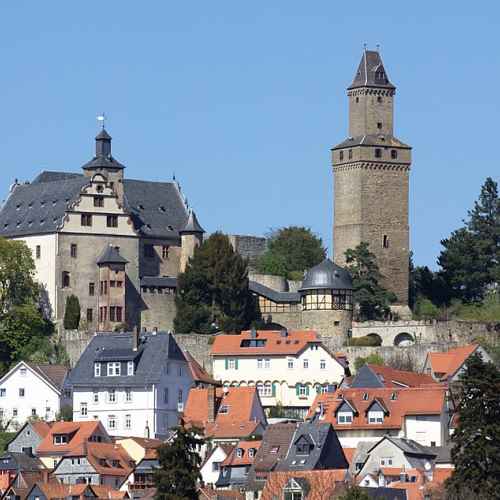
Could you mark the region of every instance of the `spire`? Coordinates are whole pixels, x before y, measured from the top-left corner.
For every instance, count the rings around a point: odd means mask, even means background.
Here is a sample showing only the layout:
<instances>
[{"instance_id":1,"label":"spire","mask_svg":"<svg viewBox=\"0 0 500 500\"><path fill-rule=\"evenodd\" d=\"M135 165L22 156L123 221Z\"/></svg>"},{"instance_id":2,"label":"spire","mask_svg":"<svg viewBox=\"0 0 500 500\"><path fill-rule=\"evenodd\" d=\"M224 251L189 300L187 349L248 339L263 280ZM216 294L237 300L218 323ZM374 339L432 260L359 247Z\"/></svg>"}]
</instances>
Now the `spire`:
<instances>
[{"instance_id":1,"label":"spire","mask_svg":"<svg viewBox=\"0 0 500 500\"><path fill-rule=\"evenodd\" d=\"M82 166L83 170L91 170L107 168L114 169L123 169L124 165L115 160L111 154L111 142L112 138L108 133L104 127L101 130L95 138L95 155L93 159Z\"/></svg>"},{"instance_id":2,"label":"spire","mask_svg":"<svg viewBox=\"0 0 500 500\"><path fill-rule=\"evenodd\" d=\"M348 90L363 87L374 87L390 89L395 89L395 87L389 80L386 72L384 68L382 60L378 51L370 51L365 48L359 65L352 84L348 88Z\"/></svg>"},{"instance_id":3,"label":"spire","mask_svg":"<svg viewBox=\"0 0 500 500\"><path fill-rule=\"evenodd\" d=\"M193 210L190 208L188 218L186 223L183 228L178 232L181 234L188 234L203 233L205 232L199 223L195 214Z\"/></svg>"},{"instance_id":4,"label":"spire","mask_svg":"<svg viewBox=\"0 0 500 500\"><path fill-rule=\"evenodd\" d=\"M111 142L112 138L103 127L99 134L95 137L96 145L96 157L111 157Z\"/></svg>"}]
</instances>

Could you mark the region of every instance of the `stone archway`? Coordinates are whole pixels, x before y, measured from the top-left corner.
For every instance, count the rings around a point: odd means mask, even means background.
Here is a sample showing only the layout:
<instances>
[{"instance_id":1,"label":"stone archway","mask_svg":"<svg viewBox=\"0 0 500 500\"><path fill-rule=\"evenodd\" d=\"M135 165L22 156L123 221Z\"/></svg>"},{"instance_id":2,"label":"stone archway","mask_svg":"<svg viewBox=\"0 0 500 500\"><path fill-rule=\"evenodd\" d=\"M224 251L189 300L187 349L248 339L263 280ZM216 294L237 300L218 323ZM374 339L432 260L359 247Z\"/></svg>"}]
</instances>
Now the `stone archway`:
<instances>
[{"instance_id":1,"label":"stone archway","mask_svg":"<svg viewBox=\"0 0 500 500\"><path fill-rule=\"evenodd\" d=\"M379 334L375 333L370 333L365 336L377 342L376 346L381 346L383 342L383 340L381 336Z\"/></svg>"},{"instance_id":2,"label":"stone archway","mask_svg":"<svg viewBox=\"0 0 500 500\"><path fill-rule=\"evenodd\" d=\"M407 332L400 332L394 339L394 345L400 347L406 347L414 344L415 342L414 336Z\"/></svg>"}]
</instances>

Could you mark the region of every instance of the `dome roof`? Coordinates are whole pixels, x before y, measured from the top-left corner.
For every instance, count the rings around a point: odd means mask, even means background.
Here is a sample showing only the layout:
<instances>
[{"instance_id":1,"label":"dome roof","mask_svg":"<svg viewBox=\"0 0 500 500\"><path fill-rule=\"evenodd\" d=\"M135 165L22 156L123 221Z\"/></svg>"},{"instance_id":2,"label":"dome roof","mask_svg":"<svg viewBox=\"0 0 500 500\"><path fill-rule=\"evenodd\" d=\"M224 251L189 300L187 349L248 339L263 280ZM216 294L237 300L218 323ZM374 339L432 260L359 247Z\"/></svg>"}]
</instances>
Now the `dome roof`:
<instances>
[{"instance_id":1,"label":"dome roof","mask_svg":"<svg viewBox=\"0 0 500 500\"><path fill-rule=\"evenodd\" d=\"M299 291L319 289L352 289L352 279L350 273L345 269L333 263L330 259L326 258L323 262L309 269L306 273Z\"/></svg>"}]
</instances>

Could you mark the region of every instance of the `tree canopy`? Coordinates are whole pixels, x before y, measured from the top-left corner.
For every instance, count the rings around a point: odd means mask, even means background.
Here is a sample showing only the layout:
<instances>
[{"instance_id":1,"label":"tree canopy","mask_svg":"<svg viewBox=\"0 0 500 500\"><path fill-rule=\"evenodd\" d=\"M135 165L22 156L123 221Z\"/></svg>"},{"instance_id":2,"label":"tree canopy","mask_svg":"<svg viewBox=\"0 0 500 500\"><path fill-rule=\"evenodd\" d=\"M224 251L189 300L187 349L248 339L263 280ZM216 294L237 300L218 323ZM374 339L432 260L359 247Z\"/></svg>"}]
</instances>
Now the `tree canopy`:
<instances>
[{"instance_id":1,"label":"tree canopy","mask_svg":"<svg viewBox=\"0 0 500 500\"><path fill-rule=\"evenodd\" d=\"M309 228L297 226L289 226L272 231L269 237L267 251L257 260L257 271L264 273L282 276L288 279L299 280L303 278L304 271L324 260L326 252L321 239L316 236Z\"/></svg>"},{"instance_id":2,"label":"tree canopy","mask_svg":"<svg viewBox=\"0 0 500 500\"><path fill-rule=\"evenodd\" d=\"M214 233L199 247L195 249L194 255L189 261L185 271L178 276L178 287L176 297L177 312L174 324L176 332L183 333L195 332L200 333L209 333L221 329L225 331L239 331L244 328L248 327L255 315L256 310L253 296L248 287L248 280L247 261L234 251L227 236L220 233Z\"/></svg>"},{"instance_id":3,"label":"tree canopy","mask_svg":"<svg viewBox=\"0 0 500 500\"><path fill-rule=\"evenodd\" d=\"M195 430L187 430L182 427L178 427L174 429L175 437L172 442L164 444L157 449L159 462L159 466L154 472L154 481L156 489L156 493L155 498L159 500L198 500L197 483L201 478L200 471L201 457L199 451L204 442L203 440L197 437Z\"/></svg>"},{"instance_id":4,"label":"tree canopy","mask_svg":"<svg viewBox=\"0 0 500 500\"><path fill-rule=\"evenodd\" d=\"M394 294L386 290L380 283L382 276L379 270L375 255L369 249L369 244L366 242L361 242L356 248L347 250L345 254L347 266L352 276L353 282L353 300L356 307L358 317L361 321L383 319L387 318L390 312L390 305L396 298Z\"/></svg>"},{"instance_id":5,"label":"tree canopy","mask_svg":"<svg viewBox=\"0 0 500 500\"><path fill-rule=\"evenodd\" d=\"M452 437L453 448L451 454L455 468L451 477L446 483L447 494L449 499L474 498L490 499L497 498L500 487L500 402L498 395L500 391L500 371L491 363L485 363L477 352L469 358L466 362L464 371L459 375L459 384L460 400L458 406L458 426Z\"/></svg>"}]
</instances>

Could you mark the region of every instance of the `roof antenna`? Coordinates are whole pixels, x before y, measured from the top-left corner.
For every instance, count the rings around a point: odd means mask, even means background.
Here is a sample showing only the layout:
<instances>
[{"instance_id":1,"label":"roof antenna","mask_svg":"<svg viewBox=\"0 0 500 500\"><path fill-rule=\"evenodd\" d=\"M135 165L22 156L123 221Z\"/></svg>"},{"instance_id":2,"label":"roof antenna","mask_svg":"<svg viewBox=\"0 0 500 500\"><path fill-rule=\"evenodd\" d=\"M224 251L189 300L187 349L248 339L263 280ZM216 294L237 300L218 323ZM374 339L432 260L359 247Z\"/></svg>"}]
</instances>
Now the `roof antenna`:
<instances>
[{"instance_id":1,"label":"roof antenna","mask_svg":"<svg viewBox=\"0 0 500 500\"><path fill-rule=\"evenodd\" d=\"M173 173L173 178L172 178L174 182L176 179L175 174L175 170Z\"/></svg>"},{"instance_id":2,"label":"roof antenna","mask_svg":"<svg viewBox=\"0 0 500 500\"><path fill-rule=\"evenodd\" d=\"M105 125L106 116L104 112L102 113L96 117L98 122L101 122L101 126L104 131Z\"/></svg>"}]
</instances>

